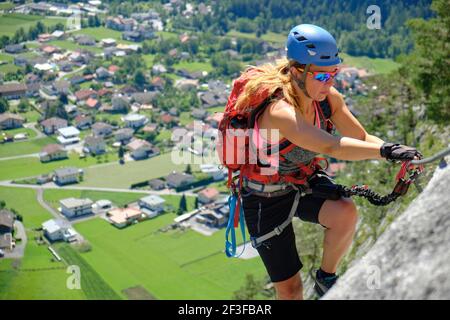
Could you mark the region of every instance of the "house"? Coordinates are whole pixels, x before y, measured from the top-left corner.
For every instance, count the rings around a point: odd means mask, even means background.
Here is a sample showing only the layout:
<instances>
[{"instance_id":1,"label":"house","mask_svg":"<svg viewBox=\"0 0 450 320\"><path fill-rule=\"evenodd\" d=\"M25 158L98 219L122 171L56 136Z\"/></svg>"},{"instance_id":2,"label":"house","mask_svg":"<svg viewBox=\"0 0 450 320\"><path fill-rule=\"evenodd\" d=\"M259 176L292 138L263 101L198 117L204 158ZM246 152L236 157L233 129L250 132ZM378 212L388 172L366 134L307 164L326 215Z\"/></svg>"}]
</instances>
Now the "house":
<instances>
[{"instance_id":1,"label":"house","mask_svg":"<svg viewBox=\"0 0 450 320\"><path fill-rule=\"evenodd\" d=\"M208 187L198 193L198 198L199 202L204 203L209 203L213 202L217 199L219 195L219 191L218 190L214 188Z\"/></svg>"},{"instance_id":2,"label":"house","mask_svg":"<svg viewBox=\"0 0 450 320\"><path fill-rule=\"evenodd\" d=\"M167 70L165 66L161 64L156 64L154 65L153 65L152 69L152 73L156 75L159 74L163 74L167 73Z\"/></svg>"},{"instance_id":3,"label":"house","mask_svg":"<svg viewBox=\"0 0 450 320\"><path fill-rule=\"evenodd\" d=\"M49 144L45 146L44 146L40 153L39 152L39 157L41 162L46 162L68 158L67 152L61 145L57 144Z\"/></svg>"},{"instance_id":4,"label":"house","mask_svg":"<svg viewBox=\"0 0 450 320\"><path fill-rule=\"evenodd\" d=\"M91 109L98 109L101 105L100 101L96 99L92 98L88 98L85 103L86 106Z\"/></svg>"},{"instance_id":5,"label":"house","mask_svg":"<svg viewBox=\"0 0 450 320\"><path fill-rule=\"evenodd\" d=\"M133 30L134 25L135 27L136 21L133 19L126 19L120 16L116 17L107 17L105 24L106 27L112 29L120 31L129 31Z\"/></svg>"},{"instance_id":6,"label":"house","mask_svg":"<svg viewBox=\"0 0 450 320\"><path fill-rule=\"evenodd\" d=\"M194 176L184 173L179 173L174 171L165 177L168 187L175 188L176 188L188 185L194 182Z\"/></svg>"},{"instance_id":7,"label":"house","mask_svg":"<svg viewBox=\"0 0 450 320\"><path fill-rule=\"evenodd\" d=\"M219 181L223 179L224 178L224 174L223 169L220 169L218 165L210 164L201 164L200 167L201 172L210 175L215 181Z\"/></svg>"},{"instance_id":8,"label":"house","mask_svg":"<svg viewBox=\"0 0 450 320\"><path fill-rule=\"evenodd\" d=\"M135 129L143 126L148 122L148 118L144 115L138 114L129 114L121 118L124 122L126 127Z\"/></svg>"},{"instance_id":9,"label":"house","mask_svg":"<svg viewBox=\"0 0 450 320\"><path fill-rule=\"evenodd\" d=\"M12 251L15 245L15 241L14 240L12 234L14 230L14 225L15 215L11 211L4 209L0 209L0 249L5 250Z\"/></svg>"},{"instance_id":10,"label":"house","mask_svg":"<svg viewBox=\"0 0 450 320\"><path fill-rule=\"evenodd\" d=\"M66 198L59 201L61 207L60 212L68 218L74 218L85 215L92 214L92 209L93 201L87 198L85 199L70 198Z\"/></svg>"},{"instance_id":11,"label":"house","mask_svg":"<svg viewBox=\"0 0 450 320\"><path fill-rule=\"evenodd\" d=\"M60 52L60 49L52 45L42 45L40 48L41 51L45 54L49 56L55 53L56 53Z\"/></svg>"},{"instance_id":12,"label":"house","mask_svg":"<svg viewBox=\"0 0 450 320\"><path fill-rule=\"evenodd\" d=\"M113 74L119 70L120 68L116 65L111 65L108 67L108 71L112 74Z\"/></svg>"},{"instance_id":13,"label":"house","mask_svg":"<svg viewBox=\"0 0 450 320\"><path fill-rule=\"evenodd\" d=\"M165 85L165 80L158 76L155 77L151 79L151 84L153 88L154 89L159 90L163 90Z\"/></svg>"},{"instance_id":14,"label":"house","mask_svg":"<svg viewBox=\"0 0 450 320\"><path fill-rule=\"evenodd\" d=\"M122 33L122 39L127 41L140 42L144 39L143 38L139 32L135 31L127 31Z\"/></svg>"},{"instance_id":15,"label":"house","mask_svg":"<svg viewBox=\"0 0 450 320\"><path fill-rule=\"evenodd\" d=\"M214 107L220 105L225 105L227 102L227 98L226 94L219 94L212 92L206 92L198 96L200 99L203 107L206 108Z\"/></svg>"},{"instance_id":16,"label":"house","mask_svg":"<svg viewBox=\"0 0 450 320\"><path fill-rule=\"evenodd\" d=\"M45 33L43 34L39 34L38 37L38 42L42 43L50 41L53 38L51 34Z\"/></svg>"},{"instance_id":17,"label":"house","mask_svg":"<svg viewBox=\"0 0 450 320\"><path fill-rule=\"evenodd\" d=\"M96 98L97 94L95 90L89 89L82 89L74 93L77 100L77 101L81 101L86 100L90 98Z\"/></svg>"},{"instance_id":18,"label":"house","mask_svg":"<svg viewBox=\"0 0 450 320\"><path fill-rule=\"evenodd\" d=\"M70 85L75 85L80 84L86 81L84 77L79 75L76 75L72 77L69 80L69 82L72 84Z\"/></svg>"},{"instance_id":19,"label":"house","mask_svg":"<svg viewBox=\"0 0 450 320\"><path fill-rule=\"evenodd\" d=\"M105 153L106 149L106 144L104 140L101 136L89 136L85 138L84 142L84 146L83 150L88 153L90 153L96 155Z\"/></svg>"},{"instance_id":20,"label":"house","mask_svg":"<svg viewBox=\"0 0 450 320\"><path fill-rule=\"evenodd\" d=\"M91 116L83 115L79 115L75 117L74 122L75 126L80 130L88 129L92 124L93 122L93 120Z\"/></svg>"},{"instance_id":21,"label":"house","mask_svg":"<svg viewBox=\"0 0 450 320\"><path fill-rule=\"evenodd\" d=\"M205 210L198 214L195 218L197 222L204 224L209 227L214 228L219 228L224 227L227 223L227 217L220 213L216 212L212 210Z\"/></svg>"},{"instance_id":22,"label":"house","mask_svg":"<svg viewBox=\"0 0 450 320\"><path fill-rule=\"evenodd\" d=\"M56 81L53 83L53 87L57 94L69 94L70 82L65 80L58 80L60 81Z\"/></svg>"},{"instance_id":23,"label":"house","mask_svg":"<svg viewBox=\"0 0 450 320\"><path fill-rule=\"evenodd\" d=\"M93 206L93 210L94 208L97 212L101 210L109 210L113 208L113 204L111 201L107 200L97 200Z\"/></svg>"},{"instance_id":24,"label":"house","mask_svg":"<svg viewBox=\"0 0 450 320\"><path fill-rule=\"evenodd\" d=\"M24 118L16 114L5 112L7 113L4 113L0 114L0 129L4 130L5 129L12 129L22 127L24 122Z\"/></svg>"},{"instance_id":25,"label":"house","mask_svg":"<svg viewBox=\"0 0 450 320\"><path fill-rule=\"evenodd\" d=\"M134 133L134 130L130 128L124 128L116 131L114 135L115 135L115 141L120 142L123 144L127 144L133 137Z\"/></svg>"},{"instance_id":26,"label":"house","mask_svg":"<svg viewBox=\"0 0 450 320\"><path fill-rule=\"evenodd\" d=\"M25 96L27 92L27 85L23 83L10 83L6 84L0 85L0 97L7 99L20 99L20 98Z\"/></svg>"},{"instance_id":27,"label":"house","mask_svg":"<svg viewBox=\"0 0 450 320\"><path fill-rule=\"evenodd\" d=\"M144 140L138 139L136 139L126 145L127 149L130 151L130 155L136 160L146 159L146 158L154 156L158 154L159 154L159 148L155 147L150 143Z\"/></svg>"},{"instance_id":28,"label":"house","mask_svg":"<svg viewBox=\"0 0 450 320\"><path fill-rule=\"evenodd\" d=\"M222 119L224 114L223 112L216 112L212 115L209 116L204 120L211 125L211 127L218 129L218 125Z\"/></svg>"},{"instance_id":29,"label":"house","mask_svg":"<svg viewBox=\"0 0 450 320\"><path fill-rule=\"evenodd\" d=\"M158 124L156 123L148 123L142 130L144 131L142 132L149 133L156 132L157 128L158 128Z\"/></svg>"},{"instance_id":30,"label":"house","mask_svg":"<svg viewBox=\"0 0 450 320\"><path fill-rule=\"evenodd\" d=\"M197 108L193 108L191 113L193 118L200 120L204 120L208 115L208 112L206 110Z\"/></svg>"},{"instance_id":31,"label":"house","mask_svg":"<svg viewBox=\"0 0 450 320\"><path fill-rule=\"evenodd\" d=\"M81 177L83 173L82 169L80 169L73 167L65 167L67 168L56 169L54 172L54 182L60 185L64 185L74 183L78 183L78 182Z\"/></svg>"},{"instance_id":32,"label":"house","mask_svg":"<svg viewBox=\"0 0 450 320\"><path fill-rule=\"evenodd\" d=\"M110 125L106 123L101 122L97 122L92 125L92 131L94 136L96 136L107 137L111 135L113 131L113 127Z\"/></svg>"},{"instance_id":33,"label":"house","mask_svg":"<svg viewBox=\"0 0 450 320\"><path fill-rule=\"evenodd\" d=\"M152 190L161 190L165 188L165 182L163 180L159 179L153 179L149 181L149 185Z\"/></svg>"},{"instance_id":34,"label":"house","mask_svg":"<svg viewBox=\"0 0 450 320\"><path fill-rule=\"evenodd\" d=\"M14 213L6 209L0 209L0 234L11 233L13 232L14 228L14 223L15 217Z\"/></svg>"},{"instance_id":35,"label":"house","mask_svg":"<svg viewBox=\"0 0 450 320\"><path fill-rule=\"evenodd\" d=\"M16 54L21 53L27 50L24 44L13 44L11 45L6 45L4 49L5 52L11 54Z\"/></svg>"},{"instance_id":36,"label":"house","mask_svg":"<svg viewBox=\"0 0 450 320\"><path fill-rule=\"evenodd\" d=\"M61 128L67 127L68 123L67 120L62 119L57 117L52 117L41 122L40 125L42 126L44 133L48 134L48 135L52 134L56 131Z\"/></svg>"},{"instance_id":37,"label":"house","mask_svg":"<svg viewBox=\"0 0 450 320\"><path fill-rule=\"evenodd\" d=\"M175 87L181 90L186 91L197 88L199 84L199 80L197 79L179 79L175 81Z\"/></svg>"},{"instance_id":38,"label":"house","mask_svg":"<svg viewBox=\"0 0 450 320\"><path fill-rule=\"evenodd\" d=\"M44 236L51 242L59 241L62 240L68 242L72 242L76 240L78 233L72 228L71 228L69 224L61 219L55 220L57 219L53 219L46 221L42 224L42 228L44 232Z\"/></svg>"},{"instance_id":39,"label":"house","mask_svg":"<svg viewBox=\"0 0 450 320\"><path fill-rule=\"evenodd\" d=\"M129 102L127 98L119 95L117 95L113 97L111 101L111 110L109 110L107 111L122 112L127 111L129 108Z\"/></svg>"},{"instance_id":40,"label":"house","mask_svg":"<svg viewBox=\"0 0 450 320\"><path fill-rule=\"evenodd\" d=\"M61 128L57 130L58 134L57 138L58 142L64 145L67 145L76 143L80 141L79 134L80 136L80 131L76 128L74 126L71 126L67 127Z\"/></svg>"},{"instance_id":41,"label":"house","mask_svg":"<svg viewBox=\"0 0 450 320\"><path fill-rule=\"evenodd\" d=\"M111 75L109 71L105 68L103 67L99 67L98 69L97 67L95 74L96 72L97 79L102 80L106 79L110 77L111 77Z\"/></svg>"},{"instance_id":42,"label":"house","mask_svg":"<svg viewBox=\"0 0 450 320\"><path fill-rule=\"evenodd\" d=\"M123 228L136 222L142 220L146 218L142 211L136 208L116 208L107 212L106 216L111 223L118 228Z\"/></svg>"},{"instance_id":43,"label":"house","mask_svg":"<svg viewBox=\"0 0 450 320\"><path fill-rule=\"evenodd\" d=\"M148 92L143 92L133 93L131 96L132 100L140 104L151 104L157 97L160 93L156 91L152 91Z\"/></svg>"},{"instance_id":44,"label":"house","mask_svg":"<svg viewBox=\"0 0 450 320\"><path fill-rule=\"evenodd\" d=\"M89 46L95 46L96 43L94 38L86 35L76 35L75 38L75 40L78 45Z\"/></svg>"},{"instance_id":45,"label":"house","mask_svg":"<svg viewBox=\"0 0 450 320\"><path fill-rule=\"evenodd\" d=\"M150 218L152 218L156 216L164 210L164 204L166 200L156 195L151 195L144 197L139 200L138 203L142 211Z\"/></svg>"},{"instance_id":46,"label":"house","mask_svg":"<svg viewBox=\"0 0 450 320\"><path fill-rule=\"evenodd\" d=\"M100 41L101 46L104 47L115 47L117 43L118 42L114 39L110 38L105 38Z\"/></svg>"}]
</instances>

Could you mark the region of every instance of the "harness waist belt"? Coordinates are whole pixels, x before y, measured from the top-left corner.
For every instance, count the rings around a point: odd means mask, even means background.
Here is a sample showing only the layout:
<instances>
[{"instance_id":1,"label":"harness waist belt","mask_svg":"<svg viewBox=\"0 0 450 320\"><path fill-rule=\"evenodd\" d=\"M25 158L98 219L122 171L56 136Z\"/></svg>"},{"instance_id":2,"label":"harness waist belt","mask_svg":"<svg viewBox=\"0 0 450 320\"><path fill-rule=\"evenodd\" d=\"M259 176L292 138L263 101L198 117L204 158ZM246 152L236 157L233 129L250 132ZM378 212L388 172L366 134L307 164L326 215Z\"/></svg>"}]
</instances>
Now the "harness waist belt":
<instances>
[{"instance_id":1,"label":"harness waist belt","mask_svg":"<svg viewBox=\"0 0 450 320\"><path fill-rule=\"evenodd\" d=\"M274 192L290 189L293 187L289 184L263 184L256 182L254 182L245 178L243 180L243 187L246 187L254 191L261 192L269 193Z\"/></svg>"}]
</instances>

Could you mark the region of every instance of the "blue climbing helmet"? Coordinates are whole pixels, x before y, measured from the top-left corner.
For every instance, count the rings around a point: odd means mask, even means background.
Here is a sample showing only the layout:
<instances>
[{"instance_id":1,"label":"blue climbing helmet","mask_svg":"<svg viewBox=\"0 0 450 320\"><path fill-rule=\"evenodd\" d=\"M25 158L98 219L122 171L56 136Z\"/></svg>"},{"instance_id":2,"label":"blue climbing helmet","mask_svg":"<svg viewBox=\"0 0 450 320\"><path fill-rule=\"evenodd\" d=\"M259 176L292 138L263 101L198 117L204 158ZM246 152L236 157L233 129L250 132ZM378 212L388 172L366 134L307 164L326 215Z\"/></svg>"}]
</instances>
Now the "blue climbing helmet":
<instances>
[{"instance_id":1,"label":"blue climbing helmet","mask_svg":"<svg viewBox=\"0 0 450 320\"><path fill-rule=\"evenodd\" d=\"M293 28L289 33L286 45L288 59L297 61L298 63L307 65L312 64L319 66L329 66L338 64L342 62L338 54L338 50L336 42L334 38L329 32L322 28L311 24L301 24Z\"/></svg>"}]
</instances>

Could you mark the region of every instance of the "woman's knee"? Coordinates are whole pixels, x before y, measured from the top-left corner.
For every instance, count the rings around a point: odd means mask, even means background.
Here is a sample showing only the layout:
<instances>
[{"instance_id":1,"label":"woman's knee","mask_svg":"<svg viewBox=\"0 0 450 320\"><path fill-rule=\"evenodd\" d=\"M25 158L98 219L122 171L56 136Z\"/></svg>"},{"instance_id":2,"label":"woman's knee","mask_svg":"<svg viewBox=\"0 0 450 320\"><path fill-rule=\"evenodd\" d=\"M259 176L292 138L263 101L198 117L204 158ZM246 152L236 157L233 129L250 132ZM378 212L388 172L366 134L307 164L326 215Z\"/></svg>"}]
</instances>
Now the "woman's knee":
<instances>
[{"instance_id":1,"label":"woman's knee","mask_svg":"<svg viewBox=\"0 0 450 320\"><path fill-rule=\"evenodd\" d=\"M356 226L358 219L358 214L356 206L352 200L347 198L344 198L337 201L327 201L326 204L328 205L323 213L322 218L319 213L319 215L322 219L324 223L320 222L328 228L332 229L349 230L353 230Z\"/></svg>"},{"instance_id":2,"label":"woman's knee","mask_svg":"<svg viewBox=\"0 0 450 320\"><path fill-rule=\"evenodd\" d=\"M288 300L303 299L303 288L301 278L298 272L296 275L284 281L279 282L275 282L274 285L277 294L277 298L281 300Z\"/></svg>"}]
</instances>

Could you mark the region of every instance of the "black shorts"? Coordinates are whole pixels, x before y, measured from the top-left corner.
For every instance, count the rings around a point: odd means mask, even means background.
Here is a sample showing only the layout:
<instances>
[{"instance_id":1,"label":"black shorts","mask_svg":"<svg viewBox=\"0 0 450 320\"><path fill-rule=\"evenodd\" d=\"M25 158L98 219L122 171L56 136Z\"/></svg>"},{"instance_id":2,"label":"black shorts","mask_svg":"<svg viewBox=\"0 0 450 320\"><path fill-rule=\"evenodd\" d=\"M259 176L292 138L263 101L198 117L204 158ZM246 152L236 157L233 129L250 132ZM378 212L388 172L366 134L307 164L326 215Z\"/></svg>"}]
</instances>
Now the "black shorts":
<instances>
[{"instance_id":1,"label":"black shorts","mask_svg":"<svg viewBox=\"0 0 450 320\"><path fill-rule=\"evenodd\" d=\"M244 189L242 200L246 225L249 233L251 237L258 237L274 230L274 228L283 223L288 218L297 190L292 190L289 194L273 197L263 197L252 194L245 196L246 191ZM280 235L271 237L256 248L264 264L272 282L277 282L286 280L295 275L303 266L301 262L297 251L294 230L291 222L283 231ZM318 198L311 195L301 196L295 216L304 221L319 224L318 217L321 208L326 199Z\"/></svg>"}]
</instances>

